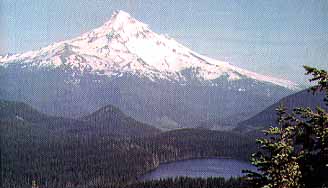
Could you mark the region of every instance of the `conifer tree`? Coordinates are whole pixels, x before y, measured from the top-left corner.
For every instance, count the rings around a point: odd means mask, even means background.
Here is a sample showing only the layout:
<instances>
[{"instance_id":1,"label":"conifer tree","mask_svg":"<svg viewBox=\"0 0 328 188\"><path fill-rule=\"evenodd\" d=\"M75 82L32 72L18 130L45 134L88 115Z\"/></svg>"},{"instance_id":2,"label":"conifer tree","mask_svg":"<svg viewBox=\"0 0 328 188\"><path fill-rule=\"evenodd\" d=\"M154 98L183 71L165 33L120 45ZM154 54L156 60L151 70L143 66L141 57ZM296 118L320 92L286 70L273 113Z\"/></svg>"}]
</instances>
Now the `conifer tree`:
<instances>
[{"instance_id":1,"label":"conifer tree","mask_svg":"<svg viewBox=\"0 0 328 188\"><path fill-rule=\"evenodd\" d=\"M271 127L263 133L267 136L257 140L262 150L252 155L251 162L257 167L259 172L246 171L248 179L252 183L254 187L277 188L320 187L328 186L328 113L324 108L318 106L315 110L305 107L296 108L290 113L282 107L277 108L279 127ZM306 74L310 74L314 77L309 81L316 81L317 85L313 86L310 90L315 94L317 92L325 92L326 95L324 99L327 108L328 104L328 87L327 83L328 77L327 71L305 66Z\"/></svg>"},{"instance_id":2,"label":"conifer tree","mask_svg":"<svg viewBox=\"0 0 328 188\"><path fill-rule=\"evenodd\" d=\"M279 121L279 127L271 127L267 130L264 131L266 137L258 139L257 138L257 142L261 145L261 151L257 152L258 153L252 155L251 161L258 169L259 173L256 172L246 171L248 174L248 179L251 180L253 187L278 188L284 188L288 187L293 188L298 188L302 187L300 183L301 172L299 165L297 161L299 159L295 155L294 139L293 138L296 133L296 129L288 123L286 123L292 119L292 117L286 113L286 109L282 106L280 106L277 111L278 111Z\"/></svg>"},{"instance_id":3,"label":"conifer tree","mask_svg":"<svg viewBox=\"0 0 328 188\"><path fill-rule=\"evenodd\" d=\"M325 92L325 96L324 100L326 105L325 108L319 106L314 110L304 107L296 108L294 111L295 115L298 119L297 125L299 126L300 132L298 135L296 144L301 146L300 158L299 162L301 166L301 169L303 176L302 180L307 187L321 187L328 186L328 114L326 110L328 106L328 76L327 71L323 70L319 70L313 67L303 66L307 70L306 74L310 74L314 77L310 79L311 82L314 81L318 84L310 88L310 89L314 94L318 92Z\"/></svg>"}]
</instances>

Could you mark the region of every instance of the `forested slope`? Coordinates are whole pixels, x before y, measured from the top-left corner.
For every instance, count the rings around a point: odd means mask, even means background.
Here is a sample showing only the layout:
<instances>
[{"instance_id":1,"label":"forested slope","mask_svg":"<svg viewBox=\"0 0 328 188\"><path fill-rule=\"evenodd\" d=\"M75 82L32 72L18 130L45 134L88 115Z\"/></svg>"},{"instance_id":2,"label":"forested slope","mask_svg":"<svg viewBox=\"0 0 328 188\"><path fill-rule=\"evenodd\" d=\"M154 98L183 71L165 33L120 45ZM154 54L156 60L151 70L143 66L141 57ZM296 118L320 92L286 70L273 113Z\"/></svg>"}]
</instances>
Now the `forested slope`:
<instances>
[{"instance_id":1,"label":"forested slope","mask_svg":"<svg viewBox=\"0 0 328 188\"><path fill-rule=\"evenodd\" d=\"M1 103L0 116L1 152L1 161L3 173L2 187L31 187L32 180L42 187L112 187L124 186L135 181L146 172L155 168L161 163L171 161L194 158L209 157L228 157L242 159L247 159L253 149L252 140L234 133L196 129L185 129L161 133L155 129L148 127L140 130L150 130L143 137L138 134L134 136L121 135L116 132L111 133L111 124L89 124L86 119L76 120L48 116L37 111L26 104L6 101ZM133 131L130 132L134 134L136 129L132 125ZM136 122L128 118L128 122ZM130 125L124 128L131 129Z\"/></svg>"}]
</instances>

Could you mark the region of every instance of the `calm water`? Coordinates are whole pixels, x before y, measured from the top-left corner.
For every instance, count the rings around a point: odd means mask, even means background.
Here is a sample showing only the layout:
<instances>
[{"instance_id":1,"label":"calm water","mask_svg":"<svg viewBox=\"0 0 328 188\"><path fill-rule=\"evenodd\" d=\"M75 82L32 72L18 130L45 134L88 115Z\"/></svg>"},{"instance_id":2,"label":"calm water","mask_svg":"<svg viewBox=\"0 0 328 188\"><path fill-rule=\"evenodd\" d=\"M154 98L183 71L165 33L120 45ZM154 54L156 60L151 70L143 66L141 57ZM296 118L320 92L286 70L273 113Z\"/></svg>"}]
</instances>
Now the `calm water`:
<instances>
[{"instance_id":1,"label":"calm water","mask_svg":"<svg viewBox=\"0 0 328 188\"><path fill-rule=\"evenodd\" d=\"M243 174L241 171L244 169L255 170L254 166L247 162L230 159L224 159L217 158L213 159L197 159L181 161L174 162L160 165L158 168L152 171L140 178L141 181L164 178L181 176L196 177L216 177L220 176L222 177L229 178L233 176L242 176Z\"/></svg>"}]
</instances>

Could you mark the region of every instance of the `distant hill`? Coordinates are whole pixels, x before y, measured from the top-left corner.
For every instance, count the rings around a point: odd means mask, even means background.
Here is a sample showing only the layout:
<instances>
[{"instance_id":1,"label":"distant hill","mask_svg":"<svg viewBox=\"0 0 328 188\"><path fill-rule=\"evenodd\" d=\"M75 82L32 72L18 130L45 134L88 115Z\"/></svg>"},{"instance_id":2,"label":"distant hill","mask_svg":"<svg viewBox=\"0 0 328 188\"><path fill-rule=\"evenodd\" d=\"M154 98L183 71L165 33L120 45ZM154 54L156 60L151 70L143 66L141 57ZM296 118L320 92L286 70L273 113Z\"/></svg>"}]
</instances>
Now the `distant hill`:
<instances>
[{"instance_id":1,"label":"distant hill","mask_svg":"<svg viewBox=\"0 0 328 188\"><path fill-rule=\"evenodd\" d=\"M109 105L104 107L91 114L80 118L80 120L90 125L90 129L97 131L106 131L116 135L129 136L146 136L158 133L161 131L154 127L140 122L126 115L116 107Z\"/></svg>"},{"instance_id":2,"label":"distant hill","mask_svg":"<svg viewBox=\"0 0 328 188\"><path fill-rule=\"evenodd\" d=\"M282 104L286 107L289 111L294 109L296 107L311 107L309 108L314 109L318 106L322 107L327 109L327 108L324 103L323 98L324 100L324 93L317 93L313 94L313 93L307 90L303 90L299 92L285 97L278 102L265 109L265 110L261 112L249 119L241 122L242 123L239 123L235 130L235 131L242 132L251 132L255 130L261 130L266 128L270 126L274 126L277 125L277 117L276 110L279 105Z\"/></svg>"},{"instance_id":3,"label":"distant hill","mask_svg":"<svg viewBox=\"0 0 328 188\"><path fill-rule=\"evenodd\" d=\"M160 130L151 126L141 123L129 117L122 113L119 109L112 106L108 106L104 107L93 113L80 119L74 119L59 117L50 116L40 112L25 103L12 101L0 100L0 121L14 122L21 121L25 123L33 124L34 128L41 127L53 130L60 131L63 133L69 132L81 135L82 134L110 135L121 136L134 136L132 137L144 136L159 133Z\"/></svg>"},{"instance_id":4,"label":"distant hill","mask_svg":"<svg viewBox=\"0 0 328 188\"><path fill-rule=\"evenodd\" d=\"M8 120L18 120L32 122L37 122L47 120L48 116L44 114L39 112L30 106L24 103L20 102L12 101L0 100L0 117L1 121Z\"/></svg>"}]
</instances>

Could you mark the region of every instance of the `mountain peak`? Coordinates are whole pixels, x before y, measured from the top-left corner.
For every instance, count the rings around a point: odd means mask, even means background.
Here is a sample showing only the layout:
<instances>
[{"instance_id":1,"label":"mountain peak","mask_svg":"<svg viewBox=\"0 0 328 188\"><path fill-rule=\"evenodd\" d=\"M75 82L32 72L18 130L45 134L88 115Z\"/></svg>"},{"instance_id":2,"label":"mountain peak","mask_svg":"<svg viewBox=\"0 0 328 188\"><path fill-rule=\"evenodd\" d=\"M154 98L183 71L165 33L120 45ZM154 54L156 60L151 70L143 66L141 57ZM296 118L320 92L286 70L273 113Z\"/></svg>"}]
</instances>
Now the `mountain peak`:
<instances>
[{"instance_id":1,"label":"mountain peak","mask_svg":"<svg viewBox=\"0 0 328 188\"><path fill-rule=\"evenodd\" d=\"M183 84L190 83L195 81L216 86L218 78L225 77L229 80L251 79L263 82L267 82L290 88L298 88L295 84L287 80L262 75L236 67L226 62L220 61L203 56L182 45L176 41L164 35L158 34L150 30L147 25L134 18L128 13L120 10L114 12L110 20L100 27L93 30L73 39L52 44L39 50L32 51L7 57L0 57L0 65L6 65L18 62L32 66L42 66L57 67L63 64L67 65L73 69L82 72L87 72L95 74L102 74L110 77L114 77L126 75L133 75L143 78L147 78L152 81L160 81L165 80L171 82Z\"/></svg>"},{"instance_id":2,"label":"mountain peak","mask_svg":"<svg viewBox=\"0 0 328 188\"><path fill-rule=\"evenodd\" d=\"M95 30L103 30L119 32L128 33L134 33L138 32L149 29L147 28L149 27L145 24L139 21L134 18L128 13L124 11L120 10L116 10L112 15L110 20L106 22L103 26Z\"/></svg>"},{"instance_id":3,"label":"mountain peak","mask_svg":"<svg viewBox=\"0 0 328 188\"><path fill-rule=\"evenodd\" d=\"M128 22L133 19L130 14L124 11L120 10L116 10L112 15L109 21L108 21L103 25L108 26L115 24L119 24L118 25L129 23Z\"/></svg>"},{"instance_id":4,"label":"mountain peak","mask_svg":"<svg viewBox=\"0 0 328 188\"><path fill-rule=\"evenodd\" d=\"M112 17L116 17L117 18L118 17L127 19L131 18L131 15L128 13L122 10L115 10L113 14L112 13Z\"/></svg>"}]
</instances>

